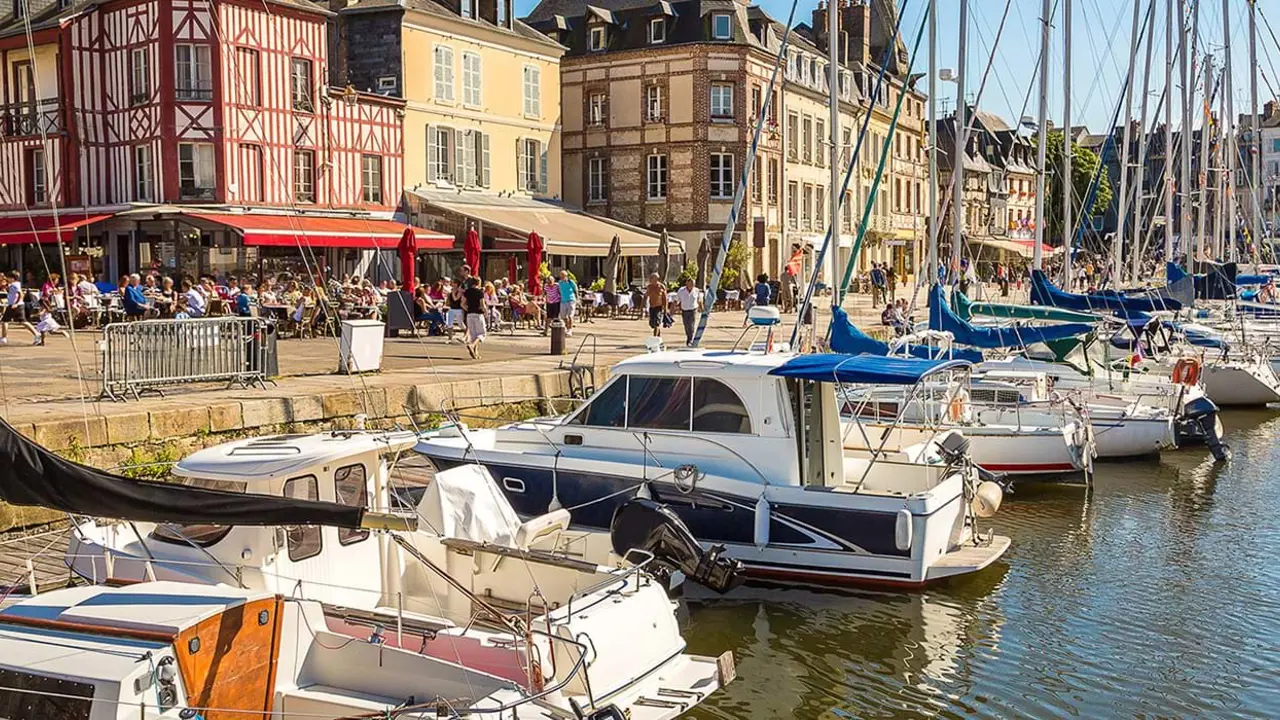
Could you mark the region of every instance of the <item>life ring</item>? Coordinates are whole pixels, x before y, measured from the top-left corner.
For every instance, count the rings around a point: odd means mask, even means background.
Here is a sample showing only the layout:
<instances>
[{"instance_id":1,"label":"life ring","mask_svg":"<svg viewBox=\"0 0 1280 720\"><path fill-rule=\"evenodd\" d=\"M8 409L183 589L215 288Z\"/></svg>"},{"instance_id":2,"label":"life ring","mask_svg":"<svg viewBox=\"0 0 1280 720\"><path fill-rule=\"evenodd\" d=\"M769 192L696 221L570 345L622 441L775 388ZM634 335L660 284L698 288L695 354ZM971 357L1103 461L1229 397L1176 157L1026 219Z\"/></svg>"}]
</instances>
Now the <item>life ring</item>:
<instances>
[{"instance_id":1,"label":"life ring","mask_svg":"<svg viewBox=\"0 0 1280 720\"><path fill-rule=\"evenodd\" d=\"M1201 365L1199 361L1193 358L1183 358L1178 360L1173 369L1171 377L1173 383L1191 386L1197 385L1201 374Z\"/></svg>"}]
</instances>

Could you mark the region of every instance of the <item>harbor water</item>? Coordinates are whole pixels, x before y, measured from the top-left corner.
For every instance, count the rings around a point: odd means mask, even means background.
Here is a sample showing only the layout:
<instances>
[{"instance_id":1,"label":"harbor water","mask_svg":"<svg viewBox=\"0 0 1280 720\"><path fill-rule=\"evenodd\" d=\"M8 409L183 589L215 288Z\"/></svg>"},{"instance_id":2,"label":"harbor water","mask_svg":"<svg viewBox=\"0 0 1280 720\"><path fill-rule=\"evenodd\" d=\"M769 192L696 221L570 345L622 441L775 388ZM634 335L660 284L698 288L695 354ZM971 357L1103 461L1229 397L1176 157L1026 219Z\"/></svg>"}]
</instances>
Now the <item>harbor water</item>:
<instances>
[{"instance_id":1,"label":"harbor water","mask_svg":"<svg viewBox=\"0 0 1280 720\"><path fill-rule=\"evenodd\" d=\"M1222 416L1235 457L1217 466L1201 448L1167 453L1157 460L1099 464L1092 489L1019 483L992 524L1013 539L1013 548L1002 562L974 576L917 592L827 592L746 588L724 598L697 597L690 600L687 636L693 652L735 651L739 679L690 715L696 718L947 718L1276 717L1280 712L1280 441L1280 413L1235 411Z\"/></svg>"}]
</instances>

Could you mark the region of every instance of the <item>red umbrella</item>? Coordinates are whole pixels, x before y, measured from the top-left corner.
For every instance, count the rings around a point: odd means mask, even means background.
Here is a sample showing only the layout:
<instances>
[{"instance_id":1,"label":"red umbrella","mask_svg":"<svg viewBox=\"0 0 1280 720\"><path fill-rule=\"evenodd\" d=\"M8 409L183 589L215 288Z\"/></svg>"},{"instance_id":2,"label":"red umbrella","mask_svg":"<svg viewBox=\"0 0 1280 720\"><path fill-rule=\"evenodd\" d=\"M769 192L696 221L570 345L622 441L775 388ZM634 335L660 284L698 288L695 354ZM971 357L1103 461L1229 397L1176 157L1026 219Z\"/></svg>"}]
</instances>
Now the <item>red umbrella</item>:
<instances>
[{"instance_id":1,"label":"red umbrella","mask_svg":"<svg viewBox=\"0 0 1280 720\"><path fill-rule=\"evenodd\" d=\"M528 238L527 253L527 260L529 277L528 286L529 293L535 295L541 294L542 290L541 286L540 269L542 261L543 243L541 238L536 231L531 231Z\"/></svg>"},{"instance_id":2,"label":"red umbrella","mask_svg":"<svg viewBox=\"0 0 1280 720\"><path fill-rule=\"evenodd\" d=\"M402 282L405 290L414 291L416 284L416 256L417 252L416 235L412 226L408 226L403 233L398 247L398 251L401 267Z\"/></svg>"},{"instance_id":3,"label":"red umbrella","mask_svg":"<svg viewBox=\"0 0 1280 720\"><path fill-rule=\"evenodd\" d=\"M513 281L517 276L517 259L514 254L508 257L508 272L507 277L508 281Z\"/></svg>"},{"instance_id":4,"label":"red umbrella","mask_svg":"<svg viewBox=\"0 0 1280 720\"><path fill-rule=\"evenodd\" d=\"M465 263L469 266L473 274L477 276L482 276L480 265L481 249L481 242L478 234L474 227L470 227L466 236L463 249Z\"/></svg>"}]
</instances>

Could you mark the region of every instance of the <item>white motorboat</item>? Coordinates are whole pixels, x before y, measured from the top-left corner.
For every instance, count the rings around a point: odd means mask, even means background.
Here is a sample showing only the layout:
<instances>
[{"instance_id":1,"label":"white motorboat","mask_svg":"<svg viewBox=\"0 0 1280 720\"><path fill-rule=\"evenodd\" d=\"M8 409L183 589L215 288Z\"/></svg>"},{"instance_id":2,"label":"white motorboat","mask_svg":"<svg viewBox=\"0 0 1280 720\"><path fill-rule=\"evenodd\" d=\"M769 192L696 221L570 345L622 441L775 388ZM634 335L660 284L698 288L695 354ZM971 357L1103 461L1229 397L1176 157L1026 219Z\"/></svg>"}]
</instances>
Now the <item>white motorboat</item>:
<instances>
[{"instance_id":1,"label":"white motorboat","mask_svg":"<svg viewBox=\"0 0 1280 720\"><path fill-rule=\"evenodd\" d=\"M614 706L634 717L674 717L706 697L724 680L732 657L706 658L687 654L665 583L653 579L643 565L620 569L584 560L586 554L600 555L601 534L565 536L570 515L563 510L521 521L483 468L465 464L438 475L412 452L419 438L411 432L333 432L246 439L205 449L183 459L173 471L187 487L222 490L239 495L283 497L411 512L423 529L397 533L308 525L282 527L80 521L74 528L67 561L73 571L94 583L160 579L211 585L230 585L324 602L327 626L344 635L366 637L372 627L422 627L413 634L413 652L505 678L530 694L554 684L564 689L541 699L562 714L581 708ZM541 631L537 636L512 633L508 620L516 615ZM576 646L561 639L590 644L590 661L579 664ZM575 556L542 548L564 542L577 549ZM698 568L700 557L685 564Z\"/></svg>"},{"instance_id":2,"label":"white motorboat","mask_svg":"<svg viewBox=\"0 0 1280 720\"><path fill-rule=\"evenodd\" d=\"M866 356L684 350L640 355L617 364L608 383L571 414L480 430L455 425L423 436L417 450L441 468L472 462L487 466L521 516L535 516L561 507L571 511L573 527L607 529L617 505L642 492L668 503L702 543L724 544L728 555L742 561L753 578L786 582L913 586L981 569L998 559L1009 545L1008 538L979 534L973 504L980 483L975 470L949 444L955 432L918 447L878 454L843 450L834 383L846 381L916 383L925 378L969 365L956 361L926 361Z\"/></svg>"},{"instance_id":3,"label":"white motorboat","mask_svg":"<svg viewBox=\"0 0 1280 720\"><path fill-rule=\"evenodd\" d=\"M556 637L558 643L576 650L577 658L547 657L545 664L521 667L519 680L419 651L427 643L459 643L459 639L431 625L411 621L393 629L366 624L354 635L321 602L259 590L164 581L119 586L82 586L53 591L23 600L0 612L0 706L12 720L139 718L159 720L241 718L394 718L409 720L449 717L516 719L572 717L606 720L673 717L694 702L690 695L661 695L660 705L637 705L626 714L602 701L577 707L572 713L556 711L557 699L569 695L603 697L603 688L573 689L573 680L599 647L583 637ZM543 637L540 621L527 625L508 619L511 634ZM556 677L538 678L539 672L554 669ZM502 648L496 636L489 651ZM617 623L636 626L634 617Z\"/></svg>"}]
</instances>

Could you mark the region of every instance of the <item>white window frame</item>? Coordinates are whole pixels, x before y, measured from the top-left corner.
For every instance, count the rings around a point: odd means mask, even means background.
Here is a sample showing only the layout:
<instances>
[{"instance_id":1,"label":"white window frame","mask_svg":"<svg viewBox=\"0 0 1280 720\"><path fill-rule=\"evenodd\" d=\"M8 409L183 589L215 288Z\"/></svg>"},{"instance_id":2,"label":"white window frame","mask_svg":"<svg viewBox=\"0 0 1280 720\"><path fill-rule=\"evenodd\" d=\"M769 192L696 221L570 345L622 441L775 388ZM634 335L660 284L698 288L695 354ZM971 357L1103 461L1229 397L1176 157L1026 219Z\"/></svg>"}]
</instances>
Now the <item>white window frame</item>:
<instances>
[{"instance_id":1,"label":"white window frame","mask_svg":"<svg viewBox=\"0 0 1280 720\"><path fill-rule=\"evenodd\" d=\"M436 44L433 49L433 97L438 102L451 104L455 102L455 77L453 59L453 48L446 45Z\"/></svg>"},{"instance_id":2,"label":"white window frame","mask_svg":"<svg viewBox=\"0 0 1280 720\"><path fill-rule=\"evenodd\" d=\"M588 159L588 203L602 203L608 201L609 189L609 165L607 157L594 157Z\"/></svg>"},{"instance_id":3,"label":"white window frame","mask_svg":"<svg viewBox=\"0 0 1280 720\"><path fill-rule=\"evenodd\" d=\"M730 83L715 82L710 85L710 115L712 120L731 120L734 116L734 85Z\"/></svg>"},{"instance_id":4,"label":"white window frame","mask_svg":"<svg viewBox=\"0 0 1280 720\"><path fill-rule=\"evenodd\" d=\"M216 170L215 149L213 143L180 142L178 148L179 195L184 199L213 199L213 192L216 187ZM189 182L184 182L189 178Z\"/></svg>"},{"instance_id":5,"label":"white window frame","mask_svg":"<svg viewBox=\"0 0 1280 720\"><path fill-rule=\"evenodd\" d=\"M607 49L607 28L602 25L594 25L589 28L589 50L593 52L599 52Z\"/></svg>"},{"instance_id":6,"label":"white window frame","mask_svg":"<svg viewBox=\"0 0 1280 720\"><path fill-rule=\"evenodd\" d=\"M175 97L182 102L201 101L207 102L212 100L212 82L211 49L208 44L180 43L174 46L175 66ZM186 54L186 58L181 57Z\"/></svg>"},{"instance_id":7,"label":"white window frame","mask_svg":"<svg viewBox=\"0 0 1280 720\"><path fill-rule=\"evenodd\" d=\"M315 161L316 155L314 151L308 148L296 148L292 159L293 173L293 196L296 203L304 203L311 204L316 202L317 195L316 188L316 170ZM303 157L310 158L306 166L307 174L305 174L306 182L304 187L300 188L303 184L299 181L305 176L299 172L300 166L299 161Z\"/></svg>"},{"instance_id":8,"label":"white window frame","mask_svg":"<svg viewBox=\"0 0 1280 720\"><path fill-rule=\"evenodd\" d=\"M151 99L150 50L147 46L140 48L133 48L130 52L130 105L137 105L146 103ZM19 4L23 1L18 0Z\"/></svg>"},{"instance_id":9,"label":"white window frame","mask_svg":"<svg viewBox=\"0 0 1280 720\"><path fill-rule=\"evenodd\" d=\"M464 51L462 55L463 59L463 72L462 76L463 94L463 104L472 107L479 107L482 103L482 60L480 55L474 52Z\"/></svg>"},{"instance_id":10,"label":"white window frame","mask_svg":"<svg viewBox=\"0 0 1280 720\"><path fill-rule=\"evenodd\" d=\"M523 112L524 116L530 118L536 118L541 116L540 92L541 94L540 70L537 66L525 65L522 70Z\"/></svg>"},{"instance_id":11,"label":"white window frame","mask_svg":"<svg viewBox=\"0 0 1280 720\"><path fill-rule=\"evenodd\" d=\"M648 40L649 44L661 44L666 42L666 17L651 18L648 27Z\"/></svg>"},{"instance_id":12,"label":"white window frame","mask_svg":"<svg viewBox=\"0 0 1280 720\"><path fill-rule=\"evenodd\" d=\"M645 116L647 121L654 122L661 122L663 119L663 87L659 84L652 84L645 87Z\"/></svg>"},{"instance_id":13,"label":"white window frame","mask_svg":"<svg viewBox=\"0 0 1280 720\"><path fill-rule=\"evenodd\" d=\"M588 125L595 127L602 127L606 124L607 112L607 94L602 92L597 93L591 93L588 98Z\"/></svg>"},{"instance_id":14,"label":"white window frame","mask_svg":"<svg viewBox=\"0 0 1280 720\"><path fill-rule=\"evenodd\" d=\"M142 202L155 202L155 194L154 159L151 145L143 144L134 146L134 182L135 200Z\"/></svg>"},{"instance_id":15,"label":"white window frame","mask_svg":"<svg viewBox=\"0 0 1280 720\"><path fill-rule=\"evenodd\" d=\"M314 62L307 58L291 57L289 62L290 76L290 91L291 107L295 110L299 110L307 112L314 112L315 107L314 98L315 69ZM302 78L294 68L307 67L306 77Z\"/></svg>"},{"instance_id":16,"label":"white window frame","mask_svg":"<svg viewBox=\"0 0 1280 720\"><path fill-rule=\"evenodd\" d=\"M436 181L454 182L454 135L455 131L452 127L432 125L429 130L431 135L428 139L428 162L432 162L431 148L435 147L435 177Z\"/></svg>"},{"instance_id":17,"label":"white window frame","mask_svg":"<svg viewBox=\"0 0 1280 720\"><path fill-rule=\"evenodd\" d=\"M717 153L710 153L709 164L709 196L716 200L732 200L734 195L734 156L730 153Z\"/></svg>"},{"instance_id":18,"label":"white window frame","mask_svg":"<svg viewBox=\"0 0 1280 720\"><path fill-rule=\"evenodd\" d=\"M668 191L668 159L666 155L656 153L647 156L646 167L646 196L648 200L653 201L666 200Z\"/></svg>"},{"instance_id":19,"label":"white window frame","mask_svg":"<svg viewBox=\"0 0 1280 720\"><path fill-rule=\"evenodd\" d=\"M30 197L33 203L39 205L47 204L49 200L47 166L44 148L36 147L29 150L28 158L30 166L27 171L31 179Z\"/></svg>"},{"instance_id":20,"label":"white window frame","mask_svg":"<svg viewBox=\"0 0 1280 720\"><path fill-rule=\"evenodd\" d=\"M731 40L733 35L732 30L732 15L728 13L713 13L711 17L711 34L713 40ZM723 27L720 26L723 21Z\"/></svg>"},{"instance_id":21,"label":"white window frame","mask_svg":"<svg viewBox=\"0 0 1280 720\"><path fill-rule=\"evenodd\" d=\"M361 154L361 199L364 203L381 205L384 199L383 184L384 177L383 168L384 164L382 155L372 154Z\"/></svg>"}]
</instances>

